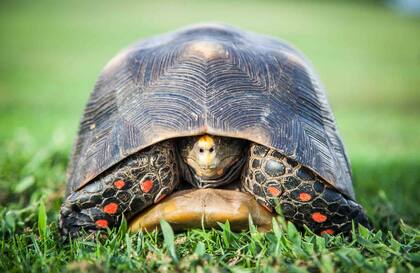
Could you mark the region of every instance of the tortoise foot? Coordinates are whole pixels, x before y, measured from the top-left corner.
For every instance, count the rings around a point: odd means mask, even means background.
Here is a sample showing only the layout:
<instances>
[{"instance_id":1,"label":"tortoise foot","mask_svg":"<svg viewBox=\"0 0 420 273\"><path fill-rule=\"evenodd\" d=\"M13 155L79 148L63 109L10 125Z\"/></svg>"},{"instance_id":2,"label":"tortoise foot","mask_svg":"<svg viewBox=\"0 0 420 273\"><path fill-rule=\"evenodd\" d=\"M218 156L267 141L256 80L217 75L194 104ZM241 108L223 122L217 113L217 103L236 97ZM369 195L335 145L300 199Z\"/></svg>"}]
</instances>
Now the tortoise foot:
<instances>
[{"instance_id":1,"label":"tortoise foot","mask_svg":"<svg viewBox=\"0 0 420 273\"><path fill-rule=\"evenodd\" d=\"M113 227L120 222L121 215L107 213L95 206L93 207L82 209L74 204L67 202L62 205L60 216L59 226L61 233L63 237L68 237L66 236L74 237L79 235L83 232L91 233L100 230L105 230Z\"/></svg>"},{"instance_id":2,"label":"tortoise foot","mask_svg":"<svg viewBox=\"0 0 420 273\"><path fill-rule=\"evenodd\" d=\"M90 233L99 230L105 230L113 227L120 222L122 211L126 208L116 200L113 201L108 199L104 200L103 195L104 191L97 193L102 195L94 195L92 196L90 192L82 191L80 192L76 192L70 195L62 205L60 214L59 227L63 237L69 236L74 237L78 235L83 231Z\"/></svg>"},{"instance_id":3,"label":"tortoise foot","mask_svg":"<svg viewBox=\"0 0 420 273\"><path fill-rule=\"evenodd\" d=\"M130 157L118 165L112 170L105 175L90 183L81 189L70 194L64 202L61 208L59 227L63 236L74 236L79 234L82 229L90 233L96 231L104 230L118 226L123 216L129 219L152 204L158 202L171 193L179 181L178 169L173 150L173 144L171 141L163 142Z\"/></svg>"},{"instance_id":4,"label":"tortoise foot","mask_svg":"<svg viewBox=\"0 0 420 273\"><path fill-rule=\"evenodd\" d=\"M269 211L273 211L279 208L285 219L291 221L302 231L305 225L318 234L328 233L329 234L336 234L341 232L348 233L352 228L352 220L356 225L360 224L369 228L370 226L367 216L364 210L360 205L331 186L314 172L293 160L282 155L277 151L254 143L250 148L249 161L243 172L242 181L242 185L243 189L253 195L262 206L266 207Z\"/></svg>"},{"instance_id":5,"label":"tortoise foot","mask_svg":"<svg viewBox=\"0 0 420 273\"><path fill-rule=\"evenodd\" d=\"M302 229L305 225L318 234L328 234L347 233L351 231L353 221L357 228L357 223L369 228L371 227L367 216L363 208L358 204L331 187L319 180L314 181L307 181L301 180L297 177L288 177L282 185L283 192L278 199L278 203L285 218L293 222L298 228ZM267 198L268 205L274 208L276 203L274 198Z\"/></svg>"}]
</instances>

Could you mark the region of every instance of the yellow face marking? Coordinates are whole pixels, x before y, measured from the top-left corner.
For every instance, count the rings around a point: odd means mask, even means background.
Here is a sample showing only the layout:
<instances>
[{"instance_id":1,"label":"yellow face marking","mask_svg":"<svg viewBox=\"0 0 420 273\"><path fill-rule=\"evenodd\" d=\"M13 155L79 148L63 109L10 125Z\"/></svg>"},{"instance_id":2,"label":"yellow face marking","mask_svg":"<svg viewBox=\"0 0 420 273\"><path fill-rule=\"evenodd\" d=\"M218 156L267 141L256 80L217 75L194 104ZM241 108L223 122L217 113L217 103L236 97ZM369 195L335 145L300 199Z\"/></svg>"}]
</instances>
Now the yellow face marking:
<instances>
[{"instance_id":1,"label":"yellow face marking","mask_svg":"<svg viewBox=\"0 0 420 273\"><path fill-rule=\"evenodd\" d=\"M203 165L205 166L209 166L214 165L215 157L216 157L216 153L209 152L209 151L215 144L214 138L208 135L203 135L198 141L197 145L199 149L203 151L198 157L199 162Z\"/></svg>"},{"instance_id":2,"label":"yellow face marking","mask_svg":"<svg viewBox=\"0 0 420 273\"><path fill-rule=\"evenodd\" d=\"M209 135L204 135L198 140L198 144L200 148L201 147L205 149L210 149L215 143L213 138Z\"/></svg>"}]
</instances>

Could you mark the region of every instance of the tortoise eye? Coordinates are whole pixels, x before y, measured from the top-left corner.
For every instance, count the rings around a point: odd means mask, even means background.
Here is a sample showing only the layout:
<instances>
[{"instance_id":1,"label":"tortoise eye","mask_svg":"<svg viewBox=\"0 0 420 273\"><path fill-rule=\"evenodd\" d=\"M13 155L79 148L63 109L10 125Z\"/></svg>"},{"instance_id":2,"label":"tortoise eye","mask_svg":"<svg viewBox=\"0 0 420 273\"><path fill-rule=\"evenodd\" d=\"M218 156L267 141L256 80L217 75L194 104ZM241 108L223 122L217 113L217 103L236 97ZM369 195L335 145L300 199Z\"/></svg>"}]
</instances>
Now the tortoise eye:
<instances>
[{"instance_id":1,"label":"tortoise eye","mask_svg":"<svg viewBox=\"0 0 420 273\"><path fill-rule=\"evenodd\" d=\"M199 150L200 153L203 153L204 151L203 147L202 149L201 147Z\"/></svg>"},{"instance_id":2,"label":"tortoise eye","mask_svg":"<svg viewBox=\"0 0 420 273\"><path fill-rule=\"evenodd\" d=\"M214 147L211 147L209 150L210 154L211 153L214 151Z\"/></svg>"}]
</instances>

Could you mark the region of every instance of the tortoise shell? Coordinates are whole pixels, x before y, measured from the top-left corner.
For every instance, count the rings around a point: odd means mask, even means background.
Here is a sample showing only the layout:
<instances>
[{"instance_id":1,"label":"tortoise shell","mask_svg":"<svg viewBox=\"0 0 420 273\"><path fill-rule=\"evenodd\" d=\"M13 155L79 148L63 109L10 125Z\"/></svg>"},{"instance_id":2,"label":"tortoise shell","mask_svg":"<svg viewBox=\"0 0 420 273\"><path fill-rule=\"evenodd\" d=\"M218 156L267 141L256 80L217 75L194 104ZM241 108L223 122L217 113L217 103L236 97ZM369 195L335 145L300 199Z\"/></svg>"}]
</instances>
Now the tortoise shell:
<instances>
[{"instance_id":1,"label":"tortoise shell","mask_svg":"<svg viewBox=\"0 0 420 273\"><path fill-rule=\"evenodd\" d=\"M208 134L245 139L276 149L284 155L301 163L321 176L331 185L350 198L354 199L349 162L337 130L332 112L317 76L304 56L290 45L276 39L222 25L198 25L138 42L121 52L108 63L100 75L86 108L80 126L69 167L67 194L78 190L115 164L146 147L167 139L185 136Z\"/></svg>"}]
</instances>

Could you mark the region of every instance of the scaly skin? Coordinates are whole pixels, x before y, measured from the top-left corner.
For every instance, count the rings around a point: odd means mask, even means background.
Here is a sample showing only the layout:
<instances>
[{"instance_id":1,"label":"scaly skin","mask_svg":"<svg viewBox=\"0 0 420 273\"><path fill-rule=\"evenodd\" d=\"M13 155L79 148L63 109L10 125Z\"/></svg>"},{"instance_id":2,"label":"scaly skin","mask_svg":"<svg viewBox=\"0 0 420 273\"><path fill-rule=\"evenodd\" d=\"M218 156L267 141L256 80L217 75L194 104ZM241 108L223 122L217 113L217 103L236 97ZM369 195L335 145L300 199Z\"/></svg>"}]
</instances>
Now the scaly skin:
<instances>
[{"instance_id":1,"label":"scaly skin","mask_svg":"<svg viewBox=\"0 0 420 273\"><path fill-rule=\"evenodd\" d=\"M170 140L155 145L127 158L126 160L115 166L109 171L80 190L72 193L68 196L62 205L59 224L63 236L75 236L83 229L90 232L113 227L118 225L121 220L123 215L128 219L145 208L159 201L171 193L179 182L179 171L174 149L174 142Z\"/></svg>"},{"instance_id":2,"label":"scaly skin","mask_svg":"<svg viewBox=\"0 0 420 273\"><path fill-rule=\"evenodd\" d=\"M268 210L273 211L276 207L279 204L285 219L292 221L301 231L305 225L316 233L321 234L325 233L334 234L341 232L345 233L351 230L352 226L352 220L365 226L369 227L368 219L362 207L336 190L312 171L298 163L282 155L278 151L256 144L251 144L249 152L249 159L243 171L242 178L242 182L243 190L253 195L261 205L265 206Z\"/></svg>"}]
</instances>

